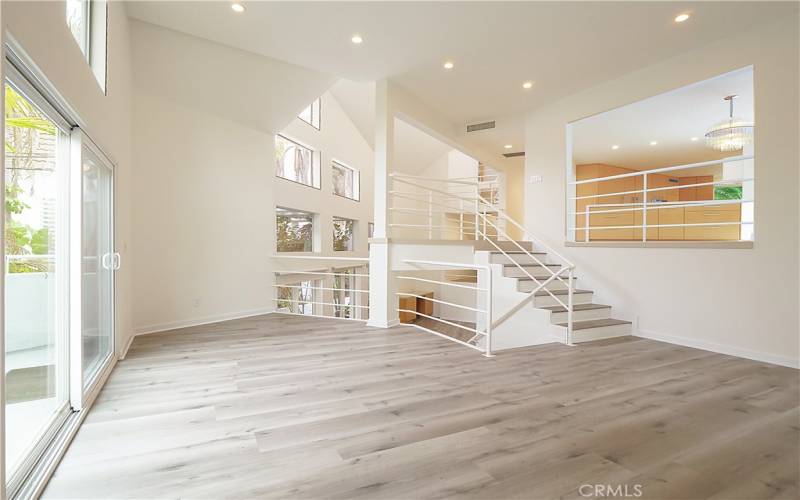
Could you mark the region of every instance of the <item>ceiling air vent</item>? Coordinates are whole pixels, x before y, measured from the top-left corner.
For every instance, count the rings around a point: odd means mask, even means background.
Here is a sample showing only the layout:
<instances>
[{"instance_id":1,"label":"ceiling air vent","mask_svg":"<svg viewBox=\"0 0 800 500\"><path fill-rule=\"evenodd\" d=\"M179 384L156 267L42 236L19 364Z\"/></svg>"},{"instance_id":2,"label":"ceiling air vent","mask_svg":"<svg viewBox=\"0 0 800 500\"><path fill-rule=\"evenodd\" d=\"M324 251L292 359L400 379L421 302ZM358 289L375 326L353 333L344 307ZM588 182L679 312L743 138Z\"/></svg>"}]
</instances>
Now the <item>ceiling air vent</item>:
<instances>
[{"instance_id":1,"label":"ceiling air vent","mask_svg":"<svg viewBox=\"0 0 800 500\"><path fill-rule=\"evenodd\" d=\"M502 155L507 158L511 158L516 157L525 156L525 152L523 151L519 152L505 153Z\"/></svg>"},{"instance_id":2,"label":"ceiling air vent","mask_svg":"<svg viewBox=\"0 0 800 500\"><path fill-rule=\"evenodd\" d=\"M480 123L467 125L466 130L468 132L474 132L483 130L492 129L496 127L495 121L491 121L487 122Z\"/></svg>"}]
</instances>

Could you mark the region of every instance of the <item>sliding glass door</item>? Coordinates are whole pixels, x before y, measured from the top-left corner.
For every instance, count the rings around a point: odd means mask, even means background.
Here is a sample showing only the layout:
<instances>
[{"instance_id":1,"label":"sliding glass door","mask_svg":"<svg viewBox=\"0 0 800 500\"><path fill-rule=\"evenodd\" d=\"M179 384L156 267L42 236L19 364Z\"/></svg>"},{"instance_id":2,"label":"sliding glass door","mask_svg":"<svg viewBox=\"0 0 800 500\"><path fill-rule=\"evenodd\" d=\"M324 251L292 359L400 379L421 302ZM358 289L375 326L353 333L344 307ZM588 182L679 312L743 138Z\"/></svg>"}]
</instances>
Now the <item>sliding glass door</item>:
<instances>
[{"instance_id":1,"label":"sliding glass door","mask_svg":"<svg viewBox=\"0 0 800 500\"><path fill-rule=\"evenodd\" d=\"M36 104L31 90L20 83L12 81L5 85L5 316L5 363L6 471L9 478L37 457L52 434L69 412L68 366L68 281L67 200L69 127L52 113L48 113Z\"/></svg>"},{"instance_id":2,"label":"sliding glass door","mask_svg":"<svg viewBox=\"0 0 800 500\"><path fill-rule=\"evenodd\" d=\"M7 80L5 84L4 247L5 432L6 484L8 496L14 496L26 478L36 476L40 460L59 435L99 389L100 376L112 362L114 349L114 272L119 266L119 256L114 251L113 226L113 165L93 142L42 92L11 62L6 67Z\"/></svg>"},{"instance_id":3,"label":"sliding glass door","mask_svg":"<svg viewBox=\"0 0 800 500\"><path fill-rule=\"evenodd\" d=\"M82 371L82 387L84 391L89 388L99 372L112 353L114 323L113 318L113 272L118 263L118 256L114 253L113 240L113 201L112 166L89 144L85 142L81 145L82 235L81 269L82 287L81 331Z\"/></svg>"}]
</instances>

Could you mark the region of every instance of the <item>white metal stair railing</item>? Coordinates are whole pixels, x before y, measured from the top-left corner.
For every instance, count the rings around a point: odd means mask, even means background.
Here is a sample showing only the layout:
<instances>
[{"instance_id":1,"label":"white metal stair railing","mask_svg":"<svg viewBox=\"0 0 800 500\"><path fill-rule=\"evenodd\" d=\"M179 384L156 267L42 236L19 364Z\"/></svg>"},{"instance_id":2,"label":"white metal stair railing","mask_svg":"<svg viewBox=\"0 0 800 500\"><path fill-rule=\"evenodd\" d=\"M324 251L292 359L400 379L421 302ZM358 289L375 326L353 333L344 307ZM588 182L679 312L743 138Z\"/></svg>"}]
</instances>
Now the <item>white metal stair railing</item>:
<instances>
[{"instance_id":1,"label":"white metal stair railing","mask_svg":"<svg viewBox=\"0 0 800 500\"><path fill-rule=\"evenodd\" d=\"M309 261L323 261L327 263L339 261L354 262L350 265L338 266L329 266L322 270L316 269L285 269L275 272L276 282L273 286L278 293L281 289L290 290L291 297L283 297L277 296L272 299L276 306L286 302L292 306L287 310L279 310L275 311L286 314L324 318L365 321L369 318L369 289L346 286L326 286L313 283L326 279L340 277L340 279L365 280L369 278L368 272L355 272L355 270L368 267L369 258L337 257L299 255L272 255L273 259L295 259ZM331 292L334 297L334 302L327 302L317 298L317 293ZM311 293L311 297L306 299L299 296L295 290L302 291L308 289ZM352 303L344 303L345 298L342 294L351 294ZM358 293L367 298L366 304L360 302ZM311 306L311 313L305 312L303 305ZM311 286L303 286L302 282L312 282ZM332 310L333 314L326 314L326 310ZM342 302L335 302L338 296Z\"/></svg>"},{"instance_id":2,"label":"white metal stair railing","mask_svg":"<svg viewBox=\"0 0 800 500\"><path fill-rule=\"evenodd\" d=\"M475 328L416 311L398 307L398 312L402 312L412 314L468 332L472 334L469 340L463 341L418 324L412 323L408 324L425 331L473 349L483 352L483 356L492 357L492 299L491 295L492 285L491 270L488 266L451 262L405 259L404 263L414 266L420 270L430 271L432 267L436 268L447 267L458 269L467 269L485 272L488 279L486 287L481 287L449 282L444 280L434 280L415 276L403 275L396 276L398 280L407 281L415 281L464 289L472 289L479 293L485 293L484 307L474 307L443 300L426 297L410 292L396 292L397 297L413 297L449 307L470 311L476 314ZM480 347L472 342L484 338L484 346ZM480 303L476 296L476 306Z\"/></svg>"},{"instance_id":3,"label":"white metal stair railing","mask_svg":"<svg viewBox=\"0 0 800 500\"><path fill-rule=\"evenodd\" d=\"M630 190L569 197L573 206L567 213L570 221L568 228L572 240L590 242L592 232L597 231L628 229L641 231L641 241L646 242L648 238L648 229L738 226L753 225L753 220L743 221L740 213L739 221L700 222L684 223L648 224L648 211L656 208L671 209L681 209L693 207L754 204L754 200L746 199L666 201L650 201L648 195L652 193L711 186L740 186L756 180L752 177L745 177L708 182L698 182L673 186L655 187L648 187L648 176L681 171L753 159L754 155L740 155L714 160L666 167L602 177L571 181L567 183L573 190L578 186L615 180L642 177L642 188ZM623 213L641 214L641 224L630 224L591 226L591 215ZM620 203L587 203L582 211L578 211L574 204L581 200L600 201L601 198L616 197L637 196L633 201ZM583 232L583 238L578 240L576 235ZM577 220L583 217L583 224L579 225ZM641 201L637 200L640 194Z\"/></svg>"},{"instance_id":4,"label":"white metal stair railing","mask_svg":"<svg viewBox=\"0 0 800 500\"><path fill-rule=\"evenodd\" d=\"M454 239L442 237L457 232L459 240L477 239L478 212L490 213L496 211L497 207L485 200L481 203L478 197L485 184L490 183L492 193L496 193L498 188L498 180L484 181L477 177L450 179L432 178L395 173L391 173L392 187L389 193L393 202L388 209L392 216L389 228L405 228L415 230L427 230L426 239ZM398 214L417 215L413 223L402 223L397 221ZM447 221L447 215L458 216L457 227L452 224L442 224L434 221L435 219ZM400 206L394 202L398 200L411 202L416 206ZM431 189L422 182L440 185L445 189ZM402 185L416 190L400 190Z\"/></svg>"},{"instance_id":5,"label":"white metal stair railing","mask_svg":"<svg viewBox=\"0 0 800 500\"><path fill-rule=\"evenodd\" d=\"M397 174L391 174L393 182L404 184L419 190L427 199L429 210L435 205L442 205L444 201L457 203L461 214L474 220L473 227L474 239L487 241L537 286L526 298L501 317L494 321L492 326L496 327L507 319L522 307L532 302L537 292L544 291L558 304L562 306L567 314L567 326L564 342L572 346L573 328L573 315L574 275L575 265L543 241L536 237L518 222L508 215L505 210L492 204L476 191L474 197L466 197L446 191L421 184L413 180L435 180ZM531 242L551 256L560 261L560 268L554 272L537 257L534 252L529 251L508 235L504 228L500 226L499 221L511 224L523 233L523 239ZM547 278L537 277L531 273L511 254L494 239L510 241L518 249L513 252L524 255L549 275ZM556 280L560 281L567 289L567 301L563 300L549 289L548 285ZM389 227L427 227L423 224L417 225L391 222ZM392 196L403 196L409 193L395 191L393 184ZM491 221L486 207L490 207L492 213L496 218L495 222ZM432 225L429 221L429 238L432 238ZM434 179L439 182L448 183L448 179ZM488 228L494 229L494 235L489 233ZM457 179L454 183L464 183ZM433 201L435 195L437 201Z\"/></svg>"},{"instance_id":6,"label":"white metal stair railing","mask_svg":"<svg viewBox=\"0 0 800 500\"><path fill-rule=\"evenodd\" d=\"M542 281L533 275L516 259L493 240L482 233L483 240L487 241L537 285L526 297L502 316L496 320L493 326L497 326L506 320L523 307L534 301L536 294L540 291L544 291L566 310L567 316L567 325L564 343L572 346L573 330L574 296L574 275L575 265L544 242L533 236L520 224L512 218L502 209L498 209L498 215L504 218L522 232L524 240L530 241L551 255L561 261L559 269L554 271L537 257L535 253L529 251L517 241L509 237L507 233L489 220L484 214L480 215L484 225L491 225L497 233L513 243L523 254L534 262L543 270L547 271L551 275ZM556 280L560 281L567 289L567 299L565 303L546 286Z\"/></svg>"}]
</instances>

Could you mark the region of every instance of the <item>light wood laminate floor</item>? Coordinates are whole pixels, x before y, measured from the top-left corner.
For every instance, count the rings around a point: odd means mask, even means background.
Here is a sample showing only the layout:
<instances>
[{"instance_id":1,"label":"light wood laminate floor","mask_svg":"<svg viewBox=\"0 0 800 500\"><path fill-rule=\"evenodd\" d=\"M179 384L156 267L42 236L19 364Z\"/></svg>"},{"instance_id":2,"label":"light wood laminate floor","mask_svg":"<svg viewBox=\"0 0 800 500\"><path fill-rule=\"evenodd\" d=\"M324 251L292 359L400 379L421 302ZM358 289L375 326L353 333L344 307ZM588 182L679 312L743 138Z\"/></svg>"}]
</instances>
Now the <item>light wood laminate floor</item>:
<instances>
[{"instance_id":1,"label":"light wood laminate floor","mask_svg":"<svg viewBox=\"0 0 800 500\"><path fill-rule=\"evenodd\" d=\"M528 499L581 498L582 485L627 485L630 494L641 484L642 498L798 498L798 371L790 369L634 337L570 347L556 344L504 351L489 360L472 350L406 325L388 330L367 328L363 323L275 314L137 337L124 361L118 364L47 488L45 498L524 498Z\"/></svg>"}]
</instances>

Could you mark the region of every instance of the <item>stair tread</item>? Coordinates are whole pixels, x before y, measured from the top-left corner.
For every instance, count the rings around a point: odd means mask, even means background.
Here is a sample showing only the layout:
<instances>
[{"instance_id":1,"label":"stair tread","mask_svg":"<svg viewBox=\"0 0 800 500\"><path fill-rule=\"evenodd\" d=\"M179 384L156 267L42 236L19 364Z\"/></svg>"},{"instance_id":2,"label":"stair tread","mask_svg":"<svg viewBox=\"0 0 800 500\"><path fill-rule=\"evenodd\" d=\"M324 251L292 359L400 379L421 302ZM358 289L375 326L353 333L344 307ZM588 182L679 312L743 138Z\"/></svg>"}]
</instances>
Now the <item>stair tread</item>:
<instances>
[{"instance_id":1,"label":"stair tread","mask_svg":"<svg viewBox=\"0 0 800 500\"><path fill-rule=\"evenodd\" d=\"M585 310L591 310L607 308L611 308L611 306L602 304L589 303L587 304L574 304L573 306L574 310L578 311ZM554 312L566 312L566 308L560 305L555 306L540 307L544 309Z\"/></svg>"},{"instance_id":2,"label":"stair tread","mask_svg":"<svg viewBox=\"0 0 800 500\"><path fill-rule=\"evenodd\" d=\"M533 274L534 277L538 280L543 281L551 277L552 275L553 274L547 275L539 275ZM513 277L513 279L516 279L520 281L533 281L532 279L526 276L522 277ZM565 283L567 281L567 277L566 277L561 276ZM577 280L577 276L573 276L573 280ZM553 279L557 281L557 278Z\"/></svg>"},{"instance_id":3,"label":"stair tread","mask_svg":"<svg viewBox=\"0 0 800 500\"><path fill-rule=\"evenodd\" d=\"M545 252L530 251L524 252L520 250L509 250L502 252L503 251L493 250L489 253L496 254L522 254L543 255L547 255L547 253Z\"/></svg>"},{"instance_id":4,"label":"stair tread","mask_svg":"<svg viewBox=\"0 0 800 500\"><path fill-rule=\"evenodd\" d=\"M567 295L569 290L564 289L549 290L554 295ZM590 290L576 289L572 291L575 294L594 293ZM536 291L535 296L548 296L550 295L546 290L541 290L537 292Z\"/></svg>"},{"instance_id":5,"label":"stair tread","mask_svg":"<svg viewBox=\"0 0 800 500\"><path fill-rule=\"evenodd\" d=\"M502 266L509 267L516 267L519 265L523 267L542 267L542 265L538 264L523 264L525 263L518 264L510 263L506 263ZM558 268L562 267L561 265L557 264L544 264L544 266L550 267L554 267Z\"/></svg>"},{"instance_id":6,"label":"stair tread","mask_svg":"<svg viewBox=\"0 0 800 500\"><path fill-rule=\"evenodd\" d=\"M578 321L573 321L573 330L579 330L612 326L627 324L632 324L632 322L610 318L598 319ZM567 327L567 323L560 323L556 326Z\"/></svg>"}]
</instances>

